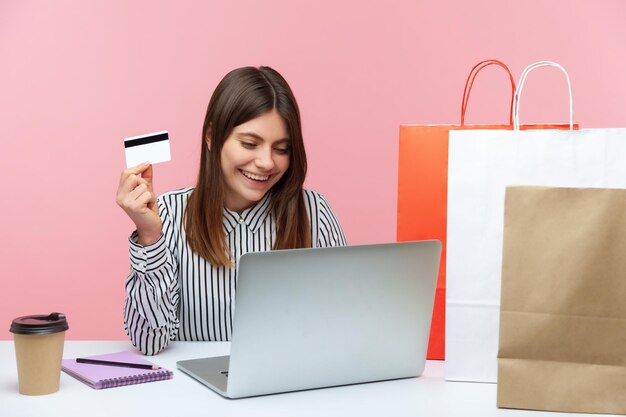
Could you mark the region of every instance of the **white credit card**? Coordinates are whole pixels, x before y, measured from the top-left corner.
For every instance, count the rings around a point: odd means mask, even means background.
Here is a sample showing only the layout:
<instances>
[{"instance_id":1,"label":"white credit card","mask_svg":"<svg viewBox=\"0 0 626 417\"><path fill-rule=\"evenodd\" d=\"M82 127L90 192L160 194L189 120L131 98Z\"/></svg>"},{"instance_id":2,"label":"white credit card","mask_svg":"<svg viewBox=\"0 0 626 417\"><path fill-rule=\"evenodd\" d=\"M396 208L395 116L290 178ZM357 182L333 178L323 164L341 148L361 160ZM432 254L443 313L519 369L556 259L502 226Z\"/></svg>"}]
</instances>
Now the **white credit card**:
<instances>
[{"instance_id":1,"label":"white credit card","mask_svg":"<svg viewBox=\"0 0 626 417\"><path fill-rule=\"evenodd\" d=\"M125 137L124 142L127 168L134 166L147 161L152 164L169 161L171 161L169 136L167 130L159 132L126 138Z\"/></svg>"}]
</instances>

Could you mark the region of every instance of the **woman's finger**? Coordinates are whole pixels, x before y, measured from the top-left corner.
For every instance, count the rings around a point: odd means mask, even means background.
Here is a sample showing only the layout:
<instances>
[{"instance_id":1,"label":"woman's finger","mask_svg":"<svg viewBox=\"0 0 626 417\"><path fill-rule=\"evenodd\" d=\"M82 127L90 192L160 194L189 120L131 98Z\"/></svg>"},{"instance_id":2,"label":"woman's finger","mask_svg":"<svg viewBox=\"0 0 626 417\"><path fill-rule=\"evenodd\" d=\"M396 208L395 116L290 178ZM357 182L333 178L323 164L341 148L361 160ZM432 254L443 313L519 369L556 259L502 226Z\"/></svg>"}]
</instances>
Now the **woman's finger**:
<instances>
[{"instance_id":1,"label":"woman's finger","mask_svg":"<svg viewBox=\"0 0 626 417\"><path fill-rule=\"evenodd\" d=\"M150 181L152 180L152 165L148 162L143 163L123 170L121 176L120 180L120 184L124 183L128 177L133 175L142 177L146 171Z\"/></svg>"},{"instance_id":2,"label":"woman's finger","mask_svg":"<svg viewBox=\"0 0 626 417\"><path fill-rule=\"evenodd\" d=\"M155 197L153 193L149 191L145 191L136 197L133 201L131 206L133 211L142 213L142 214L152 209L150 206Z\"/></svg>"},{"instance_id":3,"label":"woman's finger","mask_svg":"<svg viewBox=\"0 0 626 417\"><path fill-rule=\"evenodd\" d=\"M145 183L141 183L135 187L128 195L129 199L131 200L135 200L141 195L147 191L150 191L147 184Z\"/></svg>"}]
</instances>

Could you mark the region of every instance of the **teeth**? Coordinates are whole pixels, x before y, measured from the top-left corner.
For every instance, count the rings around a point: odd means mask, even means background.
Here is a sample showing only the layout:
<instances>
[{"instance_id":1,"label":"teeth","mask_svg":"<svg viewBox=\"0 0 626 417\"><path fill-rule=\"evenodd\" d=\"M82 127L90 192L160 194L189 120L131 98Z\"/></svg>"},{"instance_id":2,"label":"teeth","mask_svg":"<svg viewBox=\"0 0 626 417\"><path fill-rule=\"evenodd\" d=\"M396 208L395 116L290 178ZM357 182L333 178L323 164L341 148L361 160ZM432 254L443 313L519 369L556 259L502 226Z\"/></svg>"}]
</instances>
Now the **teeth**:
<instances>
[{"instance_id":1,"label":"teeth","mask_svg":"<svg viewBox=\"0 0 626 417\"><path fill-rule=\"evenodd\" d=\"M262 176L258 175L245 171L241 170L242 174L248 178L259 181L265 181L269 179L269 176Z\"/></svg>"}]
</instances>

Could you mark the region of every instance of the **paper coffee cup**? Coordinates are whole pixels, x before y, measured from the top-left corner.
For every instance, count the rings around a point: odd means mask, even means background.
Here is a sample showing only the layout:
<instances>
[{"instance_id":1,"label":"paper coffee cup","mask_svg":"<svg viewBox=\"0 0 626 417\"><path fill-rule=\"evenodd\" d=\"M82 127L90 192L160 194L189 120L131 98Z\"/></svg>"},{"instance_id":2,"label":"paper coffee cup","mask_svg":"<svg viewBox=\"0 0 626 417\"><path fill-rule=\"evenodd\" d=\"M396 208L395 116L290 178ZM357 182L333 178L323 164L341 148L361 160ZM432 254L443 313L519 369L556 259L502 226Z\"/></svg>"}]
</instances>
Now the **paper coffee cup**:
<instances>
[{"instance_id":1,"label":"paper coffee cup","mask_svg":"<svg viewBox=\"0 0 626 417\"><path fill-rule=\"evenodd\" d=\"M65 315L61 313L52 313L48 315L34 315L19 317L13 320L10 330L14 335L14 340L20 393L26 395L43 395L56 392L59 388L60 376L65 332L69 327Z\"/></svg>"}]
</instances>

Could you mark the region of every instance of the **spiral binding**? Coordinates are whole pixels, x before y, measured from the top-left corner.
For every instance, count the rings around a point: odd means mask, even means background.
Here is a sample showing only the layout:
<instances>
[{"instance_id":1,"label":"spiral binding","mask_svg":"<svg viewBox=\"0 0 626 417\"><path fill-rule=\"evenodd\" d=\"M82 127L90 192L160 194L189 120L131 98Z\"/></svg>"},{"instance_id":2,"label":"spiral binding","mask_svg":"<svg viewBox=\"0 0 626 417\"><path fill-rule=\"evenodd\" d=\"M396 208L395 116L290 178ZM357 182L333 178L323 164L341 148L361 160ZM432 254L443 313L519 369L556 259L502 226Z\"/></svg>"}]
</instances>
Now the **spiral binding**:
<instances>
[{"instance_id":1,"label":"spiral binding","mask_svg":"<svg viewBox=\"0 0 626 417\"><path fill-rule=\"evenodd\" d=\"M106 379L102 380L100 388L104 389L128 385L138 384L170 379L173 377L173 373L167 369L162 371L156 372L148 374Z\"/></svg>"}]
</instances>

